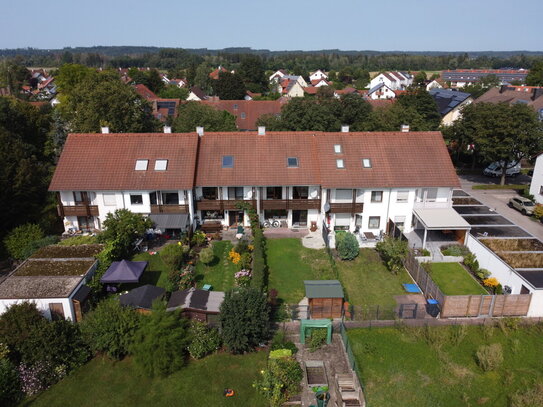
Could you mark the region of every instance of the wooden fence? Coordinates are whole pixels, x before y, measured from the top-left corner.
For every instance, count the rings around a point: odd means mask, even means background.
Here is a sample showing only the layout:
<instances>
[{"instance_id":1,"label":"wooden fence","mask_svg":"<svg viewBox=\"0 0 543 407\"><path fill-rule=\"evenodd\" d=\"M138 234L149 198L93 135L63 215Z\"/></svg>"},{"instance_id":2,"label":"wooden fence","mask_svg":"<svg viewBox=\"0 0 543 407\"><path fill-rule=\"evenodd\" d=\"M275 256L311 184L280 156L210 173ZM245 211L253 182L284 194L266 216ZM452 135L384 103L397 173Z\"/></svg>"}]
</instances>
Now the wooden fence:
<instances>
[{"instance_id":1,"label":"wooden fence","mask_svg":"<svg viewBox=\"0 0 543 407\"><path fill-rule=\"evenodd\" d=\"M512 316L527 316L531 301L531 294L489 295L458 295L452 296L444 295L428 273L419 263L412 252L410 251L404 262L404 266L423 292L426 298L432 298L438 301L441 310L440 314L442 318L469 317L489 317Z\"/></svg>"}]
</instances>

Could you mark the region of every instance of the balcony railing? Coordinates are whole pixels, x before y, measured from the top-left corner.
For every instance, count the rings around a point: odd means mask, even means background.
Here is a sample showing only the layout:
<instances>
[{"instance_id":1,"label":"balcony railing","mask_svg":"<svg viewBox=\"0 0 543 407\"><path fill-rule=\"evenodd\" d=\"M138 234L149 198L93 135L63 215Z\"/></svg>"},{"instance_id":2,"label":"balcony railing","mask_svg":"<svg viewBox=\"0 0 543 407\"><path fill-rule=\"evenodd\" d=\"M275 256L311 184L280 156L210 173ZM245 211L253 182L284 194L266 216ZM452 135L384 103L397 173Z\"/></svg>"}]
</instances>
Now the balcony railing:
<instances>
[{"instance_id":1,"label":"balcony railing","mask_svg":"<svg viewBox=\"0 0 543 407\"><path fill-rule=\"evenodd\" d=\"M363 203L360 203L352 202L350 203L330 203L330 212L333 213L352 213L350 214L358 213L362 213L363 211Z\"/></svg>"},{"instance_id":2,"label":"balcony railing","mask_svg":"<svg viewBox=\"0 0 543 407\"><path fill-rule=\"evenodd\" d=\"M189 208L187 204L164 204L160 205L156 204L151 204L151 214L184 214L189 212Z\"/></svg>"},{"instance_id":3,"label":"balcony railing","mask_svg":"<svg viewBox=\"0 0 543 407\"><path fill-rule=\"evenodd\" d=\"M196 202L196 209L199 210L222 211L227 210L238 210L237 203L248 203L255 207L256 207L256 200L210 200L202 199Z\"/></svg>"},{"instance_id":4,"label":"balcony railing","mask_svg":"<svg viewBox=\"0 0 543 407\"><path fill-rule=\"evenodd\" d=\"M92 216L98 216L99 214L98 206L96 205L83 204L71 205L67 205L59 204L57 206L57 210L60 217L71 216L83 216L87 217Z\"/></svg>"},{"instance_id":5,"label":"balcony railing","mask_svg":"<svg viewBox=\"0 0 543 407\"><path fill-rule=\"evenodd\" d=\"M279 209L288 210L299 210L316 209L320 209L321 203L321 199L268 199L260 201L261 209L268 210L275 210Z\"/></svg>"}]
</instances>

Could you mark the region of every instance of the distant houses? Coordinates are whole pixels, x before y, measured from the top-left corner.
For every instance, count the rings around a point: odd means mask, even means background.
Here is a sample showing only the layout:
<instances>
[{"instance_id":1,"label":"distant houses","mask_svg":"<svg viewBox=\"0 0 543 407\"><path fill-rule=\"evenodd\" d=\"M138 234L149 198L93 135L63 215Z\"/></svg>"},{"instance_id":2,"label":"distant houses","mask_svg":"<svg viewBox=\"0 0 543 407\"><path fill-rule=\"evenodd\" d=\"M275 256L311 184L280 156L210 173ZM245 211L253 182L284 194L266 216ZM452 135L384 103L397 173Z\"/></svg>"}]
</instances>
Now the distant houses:
<instances>
[{"instance_id":1,"label":"distant houses","mask_svg":"<svg viewBox=\"0 0 543 407\"><path fill-rule=\"evenodd\" d=\"M447 126L453 124L454 121L461 117L461 110L466 106L472 103L473 101L471 94L449 89L433 89L428 91L435 101L438 107L438 110L442 117L442 124Z\"/></svg>"},{"instance_id":2,"label":"distant houses","mask_svg":"<svg viewBox=\"0 0 543 407\"><path fill-rule=\"evenodd\" d=\"M517 82L524 84L529 71L525 69L459 69L455 70L446 70L441 72L441 79L450 84L451 87L456 88L460 88L481 81L481 79L490 75L494 75L497 77L501 84L510 84L513 82Z\"/></svg>"}]
</instances>

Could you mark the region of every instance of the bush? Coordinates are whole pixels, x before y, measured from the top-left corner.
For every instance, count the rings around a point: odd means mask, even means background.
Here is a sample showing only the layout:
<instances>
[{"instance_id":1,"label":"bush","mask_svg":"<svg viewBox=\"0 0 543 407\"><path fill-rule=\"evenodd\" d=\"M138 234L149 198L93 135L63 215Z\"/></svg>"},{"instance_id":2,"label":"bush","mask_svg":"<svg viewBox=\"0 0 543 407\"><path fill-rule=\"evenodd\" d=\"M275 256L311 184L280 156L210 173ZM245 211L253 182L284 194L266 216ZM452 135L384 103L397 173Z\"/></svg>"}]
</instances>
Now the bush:
<instances>
[{"instance_id":1,"label":"bush","mask_svg":"<svg viewBox=\"0 0 543 407\"><path fill-rule=\"evenodd\" d=\"M116 241L114 246L115 250L113 254L116 260L118 260L131 257L134 247L134 242L143 235L147 229L151 228L153 224L150 218L132 212L126 209L117 209L115 212L107 214L106 218L103 223L103 232L97 238L102 242Z\"/></svg>"},{"instance_id":2,"label":"bush","mask_svg":"<svg viewBox=\"0 0 543 407\"><path fill-rule=\"evenodd\" d=\"M129 348L133 341L135 333L138 328L140 320L140 315L134 312L132 309L121 306L117 299L110 299L100 302L93 311L87 314L81 324L81 329L84 337L94 352L103 352L113 359L121 359L129 353Z\"/></svg>"},{"instance_id":3,"label":"bush","mask_svg":"<svg viewBox=\"0 0 543 407\"><path fill-rule=\"evenodd\" d=\"M56 236L46 236L44 238L30 242L23 251L24 258L27 258L31 256L42 247L53 245L59 242L59 238Z\"/></svg>"},{"instance_id":4,"label":"bush","mask_svg":"<svg viewBox=\"0 0 543 407\"><path fill-rule=\"evenodd\" d=\"M0 359L0 405L7 407L15 406L19 404L23 396L23 393L21 388L21 384L18 373L12 363L6 359Z\"/></svg>"},{"instance_id":5,"label":"bush","mask_svg":"<svg viewBox=\"0 0 543 407\"><path fill-rule=\"evenodd\" d=\"M543 383L537 383L528 389L523 388L511 396L510 407L535 407L543 405Z\"/></svg>"},{"instance_id":6,"label":"bush","mask_svg":"<svg viewBox=\"0 0 543 407\"><path fill-rule=\"evenodd\" d=\"M251 286L262 291L266 291L268 282L268 273L265 255L265 238L262 230L259 226L253 229L253 243L254 247L253 252L253 260L252 275Z\"/></svg>"},{"instance_id":7,"label":"bush","mask_svg":"<svg viewBox=\"0 0 543 407\"><path fill-rule=\"evenodd\" d=\"M182 267L185 256L185 250L183 246L176 244L168 244L161 249L159 253L162 260L166 266L170 271L177 270Z\"/></svg>"},{"instance_id":8,"label":"bush","mask_svg":"<svg viewBox=\"0 0 543 407\"><path fill-rule=\"evenodd\" d=\"M286 349L290 350L292 354L295 354L299 351L295 344L291 341L287 341L285 336L285 332L281 330L277 331L272 340L270 346L270 350L275 351L273 350Z\"/></svg>"},{"instance_id":9,"label":"bush","mask_svg":"<svg viewBox=\"0 0 543 407\"><path fill-rule=\"evenodd\" d=\"M136 364L148 377L165 376L181 368L185 363L186 350L190 342L188 330L188 321L180 316L180 311L166 311L166 307L164 303L157 303L153 308L153 312L149 315L143 316L130 350L133 355Z\"/></svg>"},{"instance_id":10,"label":"bush","mask_svg":"<svg viewBox=\"0 0 543 407\"><path fill-rule=\"evenodd\" d=\"M327 335L327 329L323 328L314 328L316 329L312 329L310 339L309 337L309 342L310 352L314 352L319 349L326 343Z\"/></svg>"},{"instance_id":11,"label":"bush","mask_svg":"<svg viewBox=\"0 0 543 407\"><path fill-rule=\"evenodd\" d=\"M484 280L488 278L491 274L487 269L483 269L481 268L475 272L475 274L479 279Z\"/></svg>"},{"instance_id":12,"label":"bush","mask_svg":"<svg viewBox=\"0 0 543 407\"><path fill-rule=\"evenodd\" d=\"M479 264L477 260L475 255L471 253L468 253L464 258L464 264L472 273L476 274L479 270Z\"/></svg>"},{"instance_id":13,"label":"bush","mask_svg":"<svg viewBox=\"0 0 543 407\"><path fill-rule=\"evenodd\" d=\"M235 353L242 353L252 350L267 339L269 334L269 321L270 311L266 297L260 290L253 288L245 288L238 291L231 291L226 293L224 300L220 308L220 318L223 340L230 352Z\"/></svg>"},{"instance_id":14,"label":"bush","mask_svg":"<svg viewBox=\"0 0 543 407\"><path fill-rule=\"evenodd\" d=\"M30 256L32 253L29 254L29 246L34 242L44 238L43 230L37 224L28 224L19 226L10 231L4 240L4 244L10 256L15 259L19 260L23 260Z\"/></svg>"},{"instance_id":15,"label":"bush","mask_svg":"<svg viewBox=\"0 0 543 407\"><path fill-rule=\"evenodd\" d=\"M541 220L539 219L543 218L543 205L537 203L533 211L533 215L536 219Z\"/></svg>"},{"instance_id":16,"label":"bush","mask_svg":"<svg viewBox=\"0 0 543 407\"><path fill-rule=\"evenodd\" d=\"M352 260L358 256L360 250L358 242L354 234L345 231L341 231L336 233L336 249L339 257L343 260Z\"/></svg>"},{"instance_id":17,"label":"bush","mask_svg":"<svg viewBox=\"0 0 543 407\"><path fill-rule=\"evenodd\" d=\"M193 234L191 241L192 244L198 246L202 246L206 241L207 240L206 235L203 231L199 230Z\"/></svg>"},{"instance_id":18,"label":"bush","mask_svg":"<svg viewBox=\"0 0 543 407\"><path fill-rule=\"evenodd\" d=\"M291 395L299 392L300 383L303 378L303 372L298 362L293 357L285 357L287 358L270 359L266 370L262 371L262 378L254 383L254 387L269 399L270 406L275 407L281 406Z\"/></svg>"},{"instance_id":19,"label":"bush","mask_svg":"<svg viewBox=\"0 0 543 407\"><path fill-rule=\"evenodd\" d=\"M441 251L443 255L448 256L465 256L469 254L470 253L469 249L465 246L461 245L448 245L450 246L445 246L441 248Z\"/></svg>"},{"instance_id":20,"label":"bush","mask_svg":"<svg viewBox=\"0 0 543 407\"><path fill-rule=\"evenodd\" d=\"M216 328L210 327L206 324L198 321L194 321L191 323L190 330L192 339L190 345L188 346L188 350L191 356L196 359L199 359L219 349L221 342L220 334Z\"/></svg>"},{"instance_id":21,"label":"bush","mask_svg":"<svg viewBox=\"0 0 543 407\"><path fill-rule=\"evenodd\" d=\"M212 246L201 250L199 254L199 259L202 263L207 265L211 263L215 258L215 257Z\"/></svg>"},{"instance_id":22,"label":"bush","mask_svg":"<svg viewBox=\"0 0 543 407\"><path fill-rule=\"evenodd\" d=\"M476 359L478 364L484 372L489 371L495 370L502 364L503 360L503 355L502 346L497 343L489 345L481 345L478 349L476 353Z\"/></svg>"},{"instance_id":23,"label":"bush","mask_svg":"<svg viewBox=\"0 0 543 407\"><path fill-rule=\"evenodd\" d=\"M377 243L376 248L387 267L390 271L396 274L403 268L403 262L408 252L408 244L406 240L401 240L395 239L391 237L386 237L385 239Z\"/></svg>"}]
</instances>

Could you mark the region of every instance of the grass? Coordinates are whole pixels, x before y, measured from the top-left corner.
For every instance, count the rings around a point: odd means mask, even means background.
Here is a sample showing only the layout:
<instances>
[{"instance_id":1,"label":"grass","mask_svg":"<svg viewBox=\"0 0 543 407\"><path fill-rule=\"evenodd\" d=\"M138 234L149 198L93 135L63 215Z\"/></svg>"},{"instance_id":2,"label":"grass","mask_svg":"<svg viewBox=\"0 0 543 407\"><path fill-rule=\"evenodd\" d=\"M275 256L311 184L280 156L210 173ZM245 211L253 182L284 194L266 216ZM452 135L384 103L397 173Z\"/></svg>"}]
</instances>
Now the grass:
<instances>
[{"instance_id":1,"label":"grass","mask_svg":"<svg viewBox=\"0 0 543 407\"><path fill-rule=\"evenodd\" d=\"M139 374L130 358L118 362L114 362L102 357L95 358L55 385L35 399L23 405L36 407L45 406L49 407L75 405L83 407L120 406L172 406L176 405L191 406L267 406L266 400L252 387L252 383L258 378L259 372L266 364L266 351L244 355L232 355L225 353L220 353L195 361L191 360L188 365L177 372L165 378L148 378ZM227 399L222 395L225 388L235 389L235 396Z\"/></svg>"},{"instance_id":2,"label":"grass","mask_svg":"<svg viewBox=\"0 0 543 407\"><path fill-rule=\"evenodd\" d=\"M420 328L390 328L350 329L348 335L357 363L360 377L364 387L368 405L374 407L401 406L405 407L434 406L445 407L468 406L507 407L511 395L522 392L543 380L543 353L539 351L543 346L543 328L540 324L516 329L484 328L480 326ZM504 359L502 365L495 371L484 372L477 364L474 356L480 345L502 344ZM461 338L455 342L454 337Z\"/></svg>"},{"instance_id":3,"label":"grass","mask_svg":"<svg viewBox=\"0 0 543 407\"><path fill-rule=\"evenodd\" d=\"M481 185L474 185L473 184L472 189L479 190L501 190L506 189L519 190L523 190L528 186L524 184L508 184L504 185L494 184L483 184Z\"/></svg>"},{"instance_id":4,"label":"grass","mask_svg":"<svg viewBox=\"0 0 543 407\"><path fill-rule=\"evenodd\" d=\"M445 295L470 295L489 294L459 263L458 263L431 263L431 277Z\"/></svg>"},{"instance_id":5,"label":"grass","mask_svg":"<svg viewBox=\"0 0 543 407\"><path fill-rule=\"evenodd\" d=\"M205 284L210 284L215 291L225 291L234 287L234 275L238 270L237 266L232 263L228 258L228 254L232 247L232 243L229 241L216 241L211 244L215 255L215 259L211 264L207 265L200 262L196 262L196 275L197 287L201 288Z\"/></svg>"},{"instance_id":6,"label":"grass","mask_svg":"<svg viewBox=\"0 0 543 407\"><path fill-rule=\"evenodd\" d=\"M152 255L148 252L143 252L135 255L132 259L134 261L146 261L149 263L141 278L139 283L137 286L148 284L155 285L164 288L168 288L168 271L166 267L159 254Z\"/></svg>"}]
</instances>

